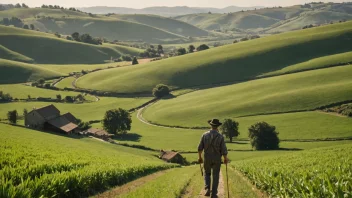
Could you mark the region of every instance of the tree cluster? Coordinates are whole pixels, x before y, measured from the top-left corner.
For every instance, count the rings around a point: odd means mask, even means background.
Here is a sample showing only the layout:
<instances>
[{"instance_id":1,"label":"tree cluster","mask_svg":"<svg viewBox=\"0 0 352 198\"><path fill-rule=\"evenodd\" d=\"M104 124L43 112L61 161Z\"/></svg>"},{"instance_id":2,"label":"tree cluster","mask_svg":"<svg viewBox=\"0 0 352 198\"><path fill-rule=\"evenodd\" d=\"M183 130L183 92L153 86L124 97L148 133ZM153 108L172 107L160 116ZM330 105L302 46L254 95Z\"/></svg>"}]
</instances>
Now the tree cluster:
<instances>
[{"instance_id":1,"label":"tree cluster","mask_svg":"<svg viewBox=\"0 0 352 198\"><path fill-rule=\"evenodd\" d=\"M2 92L4 91L0 91L0 102L11 102L13 99L11 95L7 93L6 94Z\"/></svg>"},{"instance_id":2,"label":"tree cluster","mask_svg":"<svg viewBox=\"0 0 352 198\"><path fill-rule=\"evenodd\" d=\"M58 6L60 5L46 5L44 4L40 7L42 8L55 9L63 9L65 8Z\"/></svg>"},{"instance_id":3,"label":"tree cluster","mask_svg":"<svg viewBox=\"0 0 352 198\"><path fill-rule=\"evenodd\" d=\"M88 34L84 34L80 35L78 32L74 32L71 36L73 40L74 40L78 42L82 42L96 45L102 45L102 39L98 38L94 38L90 35Z\"/></svg>"},{"instance_id":4,"label":"tree cluster","mask_svg":"<svg viewBox=\"0 0 352 198\"><path fill-rule=\"evenodd\" d=\"M163 47L162 45L158 45L156 49L153 45L150 45L145 51L140 53L139 56L140 57L147 58L151 58L160 57L162 53L163 54L164 54Z\"/></svg>"},{"instance_id":5,"label":"tree cluster","mask_svg":"<svg viewBox=\"0 0 352 198\"><path fill-rule=\"evenodd\" d=\"M12 25L16 27L21 27L19 28L23 27L23 21L20 19L16 17L13 17L9 18L3 18L1 22L0 20L0 24L7 26Z\"/></svg>"},{"instance_id":6,"label":"tree cluster","mask_svg":"<svg viewBox=\"0 0 352 198\"><path fill-rule=\"evenodd\" d=\"M103 128L108 132L112 134L124 134L131 129L131 125L132 121L130 113L126 110L119 108L120 109L115 109L107 111L104 116L104 119L102 120Z\"/></svg>"}]
</instances>

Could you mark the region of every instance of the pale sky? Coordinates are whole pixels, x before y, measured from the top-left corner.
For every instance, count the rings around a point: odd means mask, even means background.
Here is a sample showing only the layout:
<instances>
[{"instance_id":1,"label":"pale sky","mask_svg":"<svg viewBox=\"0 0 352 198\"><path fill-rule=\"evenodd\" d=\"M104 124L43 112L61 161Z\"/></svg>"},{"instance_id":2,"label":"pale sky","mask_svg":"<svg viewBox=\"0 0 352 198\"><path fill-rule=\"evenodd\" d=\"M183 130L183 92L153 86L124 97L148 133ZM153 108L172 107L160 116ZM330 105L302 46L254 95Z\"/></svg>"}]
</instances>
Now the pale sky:
<instances>
[{"instance_id":1,"label":"pale sky","mask_svg":"<svg viewBox=\"0 0 352 198\"><path fill-rule=\"evenodd\" d=\"M229 6L268 6L266 7L275 6L286 6L293 5L302 4L314 1L312 0L93 0L95 1L89 0L0 0L0 4L14 4L19 2L24 3L32 7L41 6L42 4L53 5L59 5L65 7L76 7L99 6L128 7L131 8L142 8L154 6L179 6L202 7L208 7L223 8ZM352 0L315 0L315 1L330 2L349 2Z\"/></svg>"}]
</instances>

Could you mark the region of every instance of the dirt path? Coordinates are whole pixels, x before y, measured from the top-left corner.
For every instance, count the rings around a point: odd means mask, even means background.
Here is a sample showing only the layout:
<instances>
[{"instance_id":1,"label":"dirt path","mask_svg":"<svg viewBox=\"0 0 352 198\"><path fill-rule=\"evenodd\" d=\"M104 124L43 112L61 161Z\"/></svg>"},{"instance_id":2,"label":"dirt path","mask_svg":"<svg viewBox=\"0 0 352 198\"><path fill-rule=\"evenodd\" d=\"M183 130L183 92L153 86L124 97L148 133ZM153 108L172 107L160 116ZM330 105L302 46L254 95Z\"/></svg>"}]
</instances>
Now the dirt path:
<instances>
[{"instance_id":1,"label":"dirt path","mask_svg":"<svg viewBox=\"0 0 352 198\"><path fill-rule=\"evenodd\" d=\"M222 171L220 171L219 183L218 190L218 198L226 198L227 194L226 196L224 185L225 185L224 180L225 179L227 179L223 177ZM205 196L204 197L205 191L204 187L199 194L199 197L197 198L209 198Z\"/></svg>"},{"instance_id":2,"label":"dirt path","mask_svg":"<svg viewBox=\"0 0 352 198\"><path fill-rule=\"evenodd\" d=\"M96 196L94 197L99 198L104 198L117 197L120 195L128 193L150 181L155 179L161 176L170 171L170 169L168 170L160 171L155 173L138 179L121 186L117 187L103 193Z\"/></svg>"}]
</instances>

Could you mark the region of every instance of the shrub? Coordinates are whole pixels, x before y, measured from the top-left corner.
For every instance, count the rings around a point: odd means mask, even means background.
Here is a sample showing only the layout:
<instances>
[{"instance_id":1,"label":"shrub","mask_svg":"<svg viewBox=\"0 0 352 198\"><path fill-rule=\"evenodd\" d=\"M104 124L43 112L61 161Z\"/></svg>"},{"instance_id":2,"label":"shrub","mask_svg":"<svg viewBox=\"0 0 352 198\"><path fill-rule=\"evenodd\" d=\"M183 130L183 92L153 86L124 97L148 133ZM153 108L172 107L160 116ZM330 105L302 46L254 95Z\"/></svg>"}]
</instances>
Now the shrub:
<instances>
[{"instance_id":1,"label":"shrub","mask_svg":"<svg viewBox=\"0 0 352 198\"><path fill-rule=\"evenodd\" d=\"M132 65L134 65L139 64L139 63L136 57L134 57L132 61Z\"/></svg>"},{"instance_id":2,"label":"shrub","mask_svg":"<svg viewBox=\"0 0 352 198\"><path fill-rule=\"evenodd\" d=\"M24 26L23 24L23 29L29 29L29 27L26 23Z\"/></svg>"},{"instance_id":3,"label":"shrub","mask_svg":"<svg viewBox=\"0 0 352 198\"><path fill-rule=\"evenodd\" d=\"M74 97L70 96L66 96L65 98L65 102L72 103L75 101Z\"/></svg>"},{"instance_id":4,"label":"shrub","mask_svg":"<svg viewBox=\"0 0 352 198\"><path fill-rule=\"evenodd\" d=\"M267 124L269 123L264 122L260 122L253 125L249 128L249 136L250 142L253 148L257 150L271 150L278 149L280 140L279 141L278 135L279 133L275 131L277 127Z\"/></svg>"},{"instance_id":5,"label":"shrub","mask_svg":"<svg viewBox=\"0 0 352 198\"><path fill-rule=\"evenodd\" d=\"M238 137L239 133L240 134L238 130L239 123L231 119L225 119L223 123L220 128L222 132L222 134L226 137L230 139L230 142L232 142L233 137Z\"/></svg>"},{"instance_id":6,"label":"shrub","mask_svg":"<svg viewBox=\"0 0 352 198\"><path fill-rule=\"evenodd\" d=\"M131 125L132 121L130 113L126 110L119 108L120 109L116 109L110 110L106 112L103 121L102 119L103 128L108 132L114 134L123 134L127 133L127 131L131 129Z\"/></svg>"},{"instance_id":7,"label":"shrub","mask_svg":"<svg viewBox=\"0 0 352 198\"><path fill-rule=\"evenodd\" d=\"M62 100L62 96L60 94L56 95L56 97L57 101L61 101Z\"/></svg>"},{"instance_id":8,"label":"shrub","mask_svg":"<svg viewBox=\"0 0 352 198\"><path fill-rule=\"evenodd\" d=\"M11 111L10 110L7 114L8 121L12 124L16 124L17 123L18 115L17 111L15 110Z\"/></svg>"},{"instance_id":9,"label":"shrub","mask_svg":"<svg viewBox=\"0 0 352 198\"><path fill-rule=\"evenodd\" d=\"M9 102L13 100L11 99L13 99L11 95L7 93L8 94L6 94L1 91L0 92L0 102Z\"/></svg>"},{"instance_id":10,"label":"shrub","mask_svg":"<svg viewBox=\"0 0 352 198\"><path fill-rule=\"evenodd\" d=\"M209 46L205 45L207 44L204 44L200 45L198 48L197 46L197 51L201 51L209 49Z\"/></svg>"},{"instance_id":11,"label":"shrub","mask_svg":"<svg viewBox=\"0 0 352 198\"><path fill-rule=\"evenodd\" d=\"M50 88L51 86L51 84L49 83L47 83L43 86L46 88Z\"/></svg>"},{"instance_id":12,"label":"shrub","mask_svg":"<svg viewBox=\"0 0 352 198\"><path fill-rule=\"evenodd\" d=\"M189 53L193 53L195 49L194 45L189 45L188 50Z\"/></svg>"},{"instance_id":13,"label":"shrub","mask_svg":"<svg viewBox=\"0 0 352 198\"><path fill-rule=\"evenodd\" d=\"M54 35L59 38L61 38L61 36L57 31Z\"/></svg>"},{"instance_id":14,"label":"shrub","mask_svg":"<svg viewBox=\"0 0 352 198\"><path fill-rule=\"evenodd\" d=\"M123 61L132 61L132 57L128 55L125 55L121 57Z\"/></svg>"},{"instance_id":15,"label":"shrub","mask_svg":"<svg viewBox=\"0 0 352 198\"><path fill-rule=\"evenodd\" d=\"M170 90L168 86L163 84L160 84L156 86L152 91L152 93L155 97L160 98L166 96L170 94Z\"/></svg>"},{"instance_id":16,"label":"shrub","mask_svg":"<svg viewBox=\"0 0 352 198\"><path fill-rule=\"evenodd\" d=\"M186 54L186 49L184 48L179 48L177 51L178 56L179 55L183 55Z\"/></svg>"},{"instance_id":17,"label":"shrub","mask_svg":"<svg viewBox=\"0 0 352 198\"><path fill-rule=\"evenodd\" d=\"M246 37L243 38L241 38L240 41L248 41L250 39Z\"/></svg>"}]
</instances>

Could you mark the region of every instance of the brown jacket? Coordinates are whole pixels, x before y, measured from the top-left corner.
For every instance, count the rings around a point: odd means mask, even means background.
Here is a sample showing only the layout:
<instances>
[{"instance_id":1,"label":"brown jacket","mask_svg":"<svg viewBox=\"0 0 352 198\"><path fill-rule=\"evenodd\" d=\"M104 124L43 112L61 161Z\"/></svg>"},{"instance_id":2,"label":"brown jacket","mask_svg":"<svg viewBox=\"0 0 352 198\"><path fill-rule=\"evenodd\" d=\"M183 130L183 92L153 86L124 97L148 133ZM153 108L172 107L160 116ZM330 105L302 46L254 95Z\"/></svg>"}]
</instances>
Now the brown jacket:
<instances>
[{"instance_id":1,"label":"brown jacket","mask_svg":"<svg viewBox=\"0 0 352 198\"><path fill-rule=\"evenodd\" d=\"M198 146L198 151L203 151L204 149L204 158L205 160L209 159L214 160L221 160L221 156L226 155L228 153L224 138L218 131L214 130L210 130L202 135L200 142Z\"/></svg>"}]
</instances>

